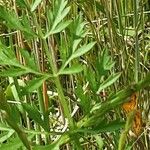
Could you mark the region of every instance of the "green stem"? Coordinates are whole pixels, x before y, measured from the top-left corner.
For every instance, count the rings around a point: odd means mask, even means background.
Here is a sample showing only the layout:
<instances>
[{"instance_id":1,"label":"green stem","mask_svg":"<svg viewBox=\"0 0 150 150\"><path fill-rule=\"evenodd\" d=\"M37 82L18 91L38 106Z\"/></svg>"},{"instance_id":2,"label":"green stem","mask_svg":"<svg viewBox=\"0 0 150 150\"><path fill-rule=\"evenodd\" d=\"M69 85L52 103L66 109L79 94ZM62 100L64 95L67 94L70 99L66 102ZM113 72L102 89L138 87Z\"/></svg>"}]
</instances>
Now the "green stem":
<instances>
[{"instance_id":1,"label":"green stem","mask_svg":"<svg viewBox=\"0 0 150 150\"><path fill-rule=\"evenodd\" d=\"M134 110L130 113L129 114L127 118L126 125L125 123L125 128L120 137L119 141L118 150L124 150L125 148L125 144L127 136L128 133L132 125L135 114L135 110Z\"/></svg>"},{"instance_id":2,"label":"green stem","mask_svg":"<svg viewBox=\"0 0 150 150\"><path fill-rule=\"evenodd\" d=\"M138 34L138 1L136 0L134 0L134 21L135 35L135 82L137 83L139 79L138 75L139 71L139 49Z\"/></svg>"},{"instance_id":3,"label":"green stem","mask_svg":"<svg viewBox=\"0 0 150 150\"><path fill-rule=\"evenodd\" d=\"M53 74L55 77L54 79L58 94L61 106L63 108L64 114L68 119L70 127L71 128L75 127L74 126L73 120L71 116L71 114L69 110L67 102L65 98L61 84L59 78L59 76L56 76L57 72L57 64L56 66L54 59L55 61L55 59L52 54L53 53L50 53L46 40L43 35L41 28L38 23L37 20L36 15L33 13L32 12L33 20L37 28L38 32L39 35L42 41L44 48L46 54L48 58L48 60L50 64ZM51 51L53 51L52 47L51 46Z\"/></svg>"}]
</instances>

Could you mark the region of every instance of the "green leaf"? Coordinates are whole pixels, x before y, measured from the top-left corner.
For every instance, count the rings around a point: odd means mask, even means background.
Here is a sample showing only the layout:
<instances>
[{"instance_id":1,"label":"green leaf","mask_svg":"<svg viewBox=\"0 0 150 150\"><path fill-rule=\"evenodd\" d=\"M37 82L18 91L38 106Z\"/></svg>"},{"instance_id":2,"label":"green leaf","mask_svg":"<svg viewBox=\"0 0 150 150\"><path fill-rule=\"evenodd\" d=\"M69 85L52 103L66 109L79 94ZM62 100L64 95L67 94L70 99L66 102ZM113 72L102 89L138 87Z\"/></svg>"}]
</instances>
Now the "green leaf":
<instances>
[{"instance_id":1,"label":"green leaf","mask_svg":"<svg viewBox=\"0 0 150 150\"><path fill-rule=\"evenodd\" d=\"M31 55L30 55L28 51L24 49L21 49L20 51L25 60L26 64L27 67L30 68L31 68L31 70L37 71L37 67L35 63L34 57Z\"/></svg>"},{"instance_id":2,"label":"green leaf","mask_svg":"<svg viewBox=\"0 0 150 150\"><path fill-rule=\"evenodd\" d=\"M111 85L120 77L121 73L117 73L112 75L104 81L99 87L97 93L98 95L100 91Z\"/></svg>"},{"instance_id":3,"label":"green leaf","mask_svg":"<svg viewBox=\"0 0 150 150\"><path fill-rule=\"evenodd\" d=\"M29 39L34 39L32 38L37 37L37 35L33 30L30 24L30 21L28 16L24 14L23 13L21 22L24 28L23 32L24 34L24 38L28 40L26 41L29 41Z\"/></svg>"},{"instance_id":4,"label":"green leaf","mask_svg":"<svg viewBox=\"0 0 150 150\"><path fill-rule=\"evenodd\" d=\"M0 147L1 150L14 150L21 149L21 147L24 147L23 143L21 141L17 136L16 138L12 138L10 142L1 144Z\"/></svg>"},{"instance_id":5,"label":"green leaf","mask_svg":"<svg viewBox=\"0 0 150 150\"><path fill-rule=\"evenodd\" d=\"M13 129L9 127L5 124L4 123L0 123L0 131L15 131Z\"/></svg>"},{"instance_id":6,"label":"green leaf","mask_svg":"<svg viewBox=\"0 0 150 150\"><path fill-rule=\"evenodd\" d=\"M100 135L94 135L95 138L99 149L100 150L104 149L103 148L104 143L103 140Z\"/></svg>"},{"instance_id":7,"label":"green leaf","mask_svg":"<svg viewBox=\"0 0 150 150\"><path fill-rule=\"evenodd\" d=\"M60 74L73 74L78 73L82 71L83 71L83 67L81 65L77 64L76 65L72 65L70 68L66 68L62 70L59 72L57 73Z\"/></svg>"},{"instance_id":8,"label":"green leaf","mask_svg":"<svg viewBox=\"0 0 150 150\"><path fill-rule=\"evenodd\" d=\"M70 60L72 60L73 59L81 56L88 52L90 49L91 51L91 49L95 44L97 42L91 42L91 43L83 45L83 46L76 51L71 55Z\"/></svg>"},{"instance_id":9,"label":"green leaf","mask_svg":"<svg viewBox=\"0 0 150 150\"><path fill-rule=\"evenodd\" d=\"M48 77L43 76L38 78L37 78L30 81L28 83L22 90L22 95L26 95L25 94L33 92L35 90L37 90Z\"/></svg>"},{"instance_id":10,"label":"green leaf","mask_svg":"<svg viewBox=\"0 0 150 150\"><path fill-rule=\"evenodd\" d=\"M20 7L23 8L27 8L26 2L23 0L16 0L16 4Z\"/></svg>"},{"instance_id":11,"label":"green leaf","mask_svg":"<svg viewBox=\"0 0 150 150\"><path fill-rule=\"evenodd\" d=\"M75 51L77 48L80 42L83 38L84 37L88 34L87 33L85 30L85 24L87 23L83 22L83 19L80 13L79 16L73 20L73 21L70 25L69 27L70 31L70 35L72 39L73 42L71 42L72 52L76 52Z\"/></svg>"},{"instance_id":12,"label":"green leaf","mask_svg":"<svg viewBox=\"0 0 150 150\"><path fill-rule=\"evenodd\" d=\"M2 143L9 139L15 132L14 130L10 130L8 133L0 137L0 143Z\"/></svg>"},{"instance_id":13,"label":"green leaf","mask_svg":"<svg viewBox=\"0 0 150 150\"><path fill-rule=\"evenodd\" d=\"M31 7L31 12L33 12L41 2L43 0L35 0Z\"/></svg>"},{"instance_id":14,"label":"green leaf","mask_svg":"<svg viewBox=\"0 0 150 150\"><path fill-rule=\"evenodd\" d=\"M6 9L4 8L6 7L0 6L0 18L1 18L6 21L7 24L6 25L11 28L14 29L23 30L23 27L20 22L18 18L15 13Z\"/></svg>"},{"instance_id":15,"label":"green leaf","mask_svg":"<svg viewBox=\"0 0 150 150\"><path fill-rule=\"evenodd\" d=\"M2 70L0 73L0 76L6 77L11 76L9 77L14 77L22 75L28 73L28 71L20 68L14 68L12 67L6 70Z\"/></svg>"},{"instance_id":16,"label":"green leaf","mask_svg":"<svg viewBox=\"0 0 150 150\"><path fill-rule=\"evenodd\" d=\"M18 67L22 66L16 58L15 54L14 53L11 48L9 48L2 44L0 40L0 64L3 65L9 65Z\"/></svg>"},{"instance_id":17,"label":"green leaf","mask_svg":"<svg viewBox=\"0 0 150 150\"><path fill-rule=\"evenodd\" d=\"M67 3L67 1L62 0L58 1L60 0L56 0L55 3L53 12L49 13L49 15L52 15L48 17L51 18L52 25L51 26L51 27L48 32L45 36L44 38L47 38L50 34L55 33L57 33L61 31L67 26L70 24L70 20L68 23L68 21L61 23L60 23L63 19L69 12L70 11L70 7L66 7Z\"/></svg>"},{"instance_id":18,"label":"green leaf","mask_svg":"<svg viewBox=\"0 0 150 150\"><path fill-rule=\"evenodd\" d=\"M117 120L107 123L106 119L105 121L104 119L103 121L98 124L99 125L95 124L93 124L97 126L94 127L93 125L92 129L88 129L86 128L84 129L80 128L82 129L77 129L76 132L80 132L87 133L97 134L107 132L113 132L117 130L121 130L119 129L124 128L125 124L125 122ZM96 119L95 122L97 122L97 118L94 119Z\"/></svg>"},{"instance_id":19,"label":"green leaf","mask_svg":"<svg viewBox=\"0 0 150 150\"><path fill-rule=\"evenodd\" d=\"M92 130L98 132L96 133L103 132L112 132L120 129L124 127L125 126L125 122L118 120L114 120L116 121L113 121L109 123L107 123L103 122L99 124L99 125L92 129Z\"/></svg>"},{"instance_id":20,"label":"green leaf","mask_svg":"<svg viewBox=\"0 0 150 150\"><path fill-rule=\"evenodd\" d=\"M20 121L20 113L18 107L15 105L10 105L10 109L11 107L10 112L10 116L13 121L17 123L21 122Z\"/></svg>"},{"instance_id":21,"label":"green leaf","mask_svg":"<svg viewBox=\"0 0 150 150\"><path fill-rule=\"evenodd\" d=\"M60 139L55 142L52 143L52 144L41 146L37 146L33 147L33 150L60 150L60 146L63 144L68 142L69 138L68 134L63 134L60 138Z\"/></svg>"},{"instance_id":22,"label":"green leaf","mask_svg":"<svg viewBox=\"0 0 150 150\"><path fill-rule=\"evenodd\" d=\"M42 146L37 146L33 147L33 150L60 150L60 149L58 144L52 144L48 145Z\"/></svg>"},{"instance_id":23,"label":"green leaf","mask_svg":"<svg viewBox=\"0 0 150 150\"><path fill-rule=\"evenodd\" d=\"M99 74L99 76L103 76L107 75L108 71L110 71L112 67L113 67L115 63L111 60L111 58L108 53L108 50L106 49L104 49L101 56L99 57L98 55L98 59L96 61L96 67Z\"/></svg>"},{"instance_id":24,"label":"green leaf","mask_svg":"<svg viewBox=\"0 0 150 150\"><path fill-rule=\"evenodd\" d=\"M62 70L67 66L70 61L76 58L81 56L86 53L94 46L96 42L92 42L88 44L86 44L73 53L69 58L62 66L60 70Z\"/></svg>"},{"instance_id":25,"label":"green leaf","mask_svg":"<svg viewBox=\"0 0 150 150\"><path fill-rule=\"evenodd\" d=\"M29 104L23 103L22 105L24 109L28 114L29 118L33 119L33 120L43 127L47 132L49 130L45 127L44 123L45 124L43 119L42 121L42 116L38 110L36 106L32 105L32 106Z\"/></svg>"},{"instance_id":26,"label":"green leaf","mask_svg":"<svg viewBox=\"0 0 150 150\"><path fill-rule=\"evenodd\" d=\"M97 10L102 12L102 13L106 14L104 6L102 5L97 1L96 2L95 1Z\"/></svg>"},{"instance_id":27,"label":"green leaf","mask_svg":"<svg viewBox=\"0 0 150 150\"><path fill-rule=\"evenodd\" d=\"M84 115L90 112L91 106L91 102L87 94L88 93L84 94L84 93L82 85L78 85L75 91L76 96L78 97L80 101L79 100L79 104L84 112Z\"/></svg>"},{"instance_id":28,"label":"green leaf","mask_svg":"<svg viewBox=\"0 0 150 150\"><path fill-rule=\"evenodd\" d=\"M86 74L86 78L89 83L89 85L91 89L94 93L96 92L98 88L98 84L96 78L97 76L95 72L92 68L88 67L85 71Z\"/></svg>"},{"instance_id":29,"label":"green leaf","mask_svg":"<svg viewBox=\"0 0 150 150\"><path fill-rule=\"evenodd\" d=\"M45 35L45 38L52 34L55 34L60 32L66 28L71 22L69 19L68 21L64 21L59 24L58 23L58 27L57 25L55 29L50 31L50 32Z\"/></svg>"}]
</instances>

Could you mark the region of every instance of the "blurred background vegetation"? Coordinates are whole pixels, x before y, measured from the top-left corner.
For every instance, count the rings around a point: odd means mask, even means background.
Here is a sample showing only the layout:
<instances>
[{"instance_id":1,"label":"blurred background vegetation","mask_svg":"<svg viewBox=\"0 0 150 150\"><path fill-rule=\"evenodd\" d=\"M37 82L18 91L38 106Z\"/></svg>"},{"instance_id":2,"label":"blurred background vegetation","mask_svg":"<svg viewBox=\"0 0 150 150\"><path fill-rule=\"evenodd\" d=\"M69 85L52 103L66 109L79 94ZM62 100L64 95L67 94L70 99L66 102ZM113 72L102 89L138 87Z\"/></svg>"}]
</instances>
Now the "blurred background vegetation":
<instances>
[{"instance_id":1,"label":"blurred background vegetation","mask_svg":"<svg viewBox=\"0 0 150 150\"><path fill-rule=\"evenodd\" d=\"M133 0L129 1L125 0L55 0L0 0L0 150L22 149L67 150L145 150L150 150L150 105L149 101L150 91L150 0Z\"/></svg>"}]
</instances>

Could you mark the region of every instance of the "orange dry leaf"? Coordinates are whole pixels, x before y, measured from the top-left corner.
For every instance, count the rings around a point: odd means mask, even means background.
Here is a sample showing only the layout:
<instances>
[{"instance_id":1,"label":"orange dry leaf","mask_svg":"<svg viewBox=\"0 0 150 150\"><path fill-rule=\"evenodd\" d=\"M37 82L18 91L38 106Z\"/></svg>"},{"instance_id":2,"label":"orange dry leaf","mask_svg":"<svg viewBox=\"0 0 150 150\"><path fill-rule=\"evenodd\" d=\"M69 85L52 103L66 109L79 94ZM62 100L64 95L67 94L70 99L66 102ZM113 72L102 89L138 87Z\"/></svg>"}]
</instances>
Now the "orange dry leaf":
<instances>
[{"instance_id":1,"label":"orange dry leaf","mask_svg":"<svg viewBox=\"0 0 150 150\"><path fill-rule=\"evenodd\" d=\"M133 93L131 96L130 101L127 102L122 105L122 107L126 113L128 113L137 108L137 100L138 96L137 93Z\"/></svg>"},{"instance_id":2,"label":"orange dry leaf","mask_svg":"<svg viewBox=\"0 0 150 150\"><path fill-rule=\"evenodd\" d=\"M137 103L138 95L137 93L133 93L131 96L130 101L127 102L122 105L122 107L126 114L128 114L132 111L134 110L136 111L135 114L133 122L132 129L133 132L136 136L140 134L142 127L142 114L140 110L137 110Z\"/></svg>"},{"instance_id":3,"label":"orange dry leaf","mask_svg":"<svg viewBox=\"0 0 150 150\"><path fill-rule=\"evenodd\" d=\"M141 110L136 110L136 111L133 123L132 128L133 132L135 135L139 135L141 133L142 125L143 124L142 121L142 115Z\"/></svg>"}]
</instances>

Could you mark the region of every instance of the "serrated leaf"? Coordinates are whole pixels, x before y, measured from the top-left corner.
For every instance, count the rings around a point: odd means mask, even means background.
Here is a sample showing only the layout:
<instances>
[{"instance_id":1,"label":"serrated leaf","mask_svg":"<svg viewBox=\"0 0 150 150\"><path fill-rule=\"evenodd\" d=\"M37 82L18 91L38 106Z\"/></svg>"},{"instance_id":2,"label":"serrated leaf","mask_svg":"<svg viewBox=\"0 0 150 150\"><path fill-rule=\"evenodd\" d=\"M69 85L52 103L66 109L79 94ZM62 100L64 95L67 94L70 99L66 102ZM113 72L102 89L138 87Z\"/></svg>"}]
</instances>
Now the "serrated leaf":
<instances>
[{"instance_id":1,"label":"serrated leaf","mask_svg":"<svg viewBox=\"0 0 150 150\"><path fill-rule=\"evenodd\" d=\"M41 2L43 0L35 0L31 7L31 12L33 12Z\"/></svg>"},{"instance_id":2,"label":"serrated leaf","mask_svg":"<svg viewBox=\"0 0 150 150\"><path fill-rule=\"evenodd\" d=\"M28 71L20 68L10 68L6 70L2 70L0 73L0 76L6 77L11 76L9 77L14 77L22 75L28 73Z\"/></svg>"},{"instance_id":3,"label":"serrated leaf","mask_svg":"<svg viewBox=\"0 0 150 150\"><path fill-rule=\"evenodd\" d=\"M84 115L85 115L90 112L91 106L91 102L87 94L84 94L84 91L82 85L78 85L76 89L75 88L75 93L78 98L79 98L79 106L80 104L82 111L83 109Z\"/></svg>"},{"instance_id":4,"label":"serrated leaf","mask_svg":"<svg viewBox=\"0 0 150 150\"><path fill-rule=\"evenodd\" d=\"M107 123L103 123L103 122L98 125L95 129L93 127L92 131L93 130L100 132L112 132L120 129L124 127L125 126L125 122L117 120Z\"/></svg>"},{"instance_id":5,"label":"serrated leaf","mask_svg":"<svg viewBox=\"0 0 150 150\"><path fill-rule=\"evenodd\" d=\"M94 46L96 42L92 42L88 44L86 44L73 53L63 65L62 64L61 70L62 70L68 65L70 61L76 58L81 56L86 53Z\"/></svg>"},{"instance_id":6,"label":"serrated leaf","mask_svg":"<svg viewBox=\"0 0 150 150\"><path fill-rule=\"evenodd\" d=\"M0 6L0 18L1 18L7 22L7 24L6 25L11 28L16 29L23 30L23 27L20 22L15 13L11 11L6 10L3 6Z\"/></svg>"},{"instance_id":7,"label":"serrated leaf","mask_svg":"<svg viewBox=\"0 0 150 150\"><path fill-rule=\"evenodd\" d=\"M70 7L65 8L67 4L67 1L62 0L60 1L56 1L55 6L55 8L53 8L58 10L54 10L55 19L51 30L53 30L58 24L68 13L70 9Z\"/></svg>"},{"instance_id":8,"label":"serrated leaf","mask_svg":"<svg viewBox=\"0 0 150 150\"><path fill-rule=\"evenodd\" d=\"M86 71L86 78L89 83L89 85L92 91L95 93L97 90L98 89L97 84L96 76L97 76L95 72L92 68L88 68Z\"/></svg>"},{"instance_id":9,"label":"serrated leaf","mask_svg":"<svg viewBox=\"0 0 150 150\"><path fill-rule=\"evenodd\" d=\"M33 30L30 24L30 20L29 20L28 16L24 15L22 15L22 18L21 22L24 28L23 32L24 34L24 36L26 39L30 39L36 37L37 35ZM28 37L27 38L27 36L28 36ZM27 41L28 41L29 40L27 40Z\"/></svg>"},{"instance_id":10,"label":"serrated leaf","mask_svg":"<svg viewBox=\"0 0 150 150\"><path fill-rule=\"evenodd\" d=\"M52 25L48 32L45 36L44 38L46 38L51 34L57 33L61 31L67 26L68 26L69 22L65 22L61 23L61 22L64 18L69 12L70 11L70 7L66 7L67 3L67 1L61 0L60 1L56 0L55 3L53 13L52 11L49 15L53 14L54 15L48 17L51 18Z\"/></svg>"},{"instance_id":11,"label":"serrated leaf","mask_svg":"<svg viewBox=\"0 0 150 150\"><path fill-rule=\"evenodd\" d=\"M44 121L43 119L42 121L42 116L36 107L36 106L33 105L32 107L30 104L27 104L23 103L22 105L24 109L28 114L29 118L33 119L33 120L43 127L45 130ZM48 130L47 128L46 130Z\"/></svg>"},{"instance_id":12,"label":"serrated leaf","mask_svg":"<svg viewBox=\"0 0 150 150\"><path fill-rule=\"evenodd\" d=\"M25 60L25 62L28 67L29 68L30 68L35 71L37 71L37 68L35 62L34 57L31 56L27 50L23 49L20 50L20 51Z\"/></svg>"},{"instance_id":13,"label":"serrated leaf","mask_svg":"<svg viewBox=\"0 0 150 150\"><path fill-rule=\"evenodd\" d=\"M124 127L125 126L125 122L117 120L107 123L107 122L103 120L102 122L97 125L95 124L97 126L94 127L93 125L92 129L86 129L88 128L82 129L77 129L77 132L89 133L96 134L102 133L106 132L104 133L108 132L112 132L120 129ZM97 121L96 119L95 122Z\"/></svg>"},{"instance_id":14,"label":"serrated leaf","mask_svg":"<svg viewBox=\"0 0 150 150\"><path fill-rule=\"evenodd\" d=\"M45 35L45 38L52 34L55 34L60 32L66 28L71 22L69 19L68 21L64 21L62 22L57 26L56 27L56 28Z\"/></svg>"},{"instance_id":15,"label":"serrated leaf","mask_svg":"<svg viewBox=\"0 0 150 150\"><path fill-rule=\"evenodd\" d=\"M80 48L72 54L70 59L72 60L73 59L81 56L88 52L90 49L91 51L91 49L95 44L97 42L92 42L88 44L86 44Z\"/></svg>"},{"instance_id":16,"label":"serrated leaf","mask_svg":"<svg viewBox=\"0 0 150 150\"><path fill-rule=\"evenodd\" d=\"M28 82L27 86L25 86L22 90L22 95L24 95L28 93L33 92L35 90L37 90L48 77L42 77L44 76L37 78L32 80Z\"/></svg>"},{"instance_id":17,"label":"serrated leaf","mask_svg":"<svg viewBox=\"0 0 150 150\"><path fill-rule=\"evenodd\" d=\"M73 74L78 73L82 71L83 71L83 67L80 65L74 65L69 68L66 68L59 72L58 74Z\"/></svg>"},{"instance_id":18,"label":"serrated leaf","mask_svg":"<svg viewBox=\"0 0 150 150\"><path fill-rule=\"evenodd\" d=\"M114 74L110 76L108 77L110 78L108 78L100 85L97 92L98 95L100 91L111 85L120 77L121 73L118 73Z\"/></svg>"}]
</instances>

